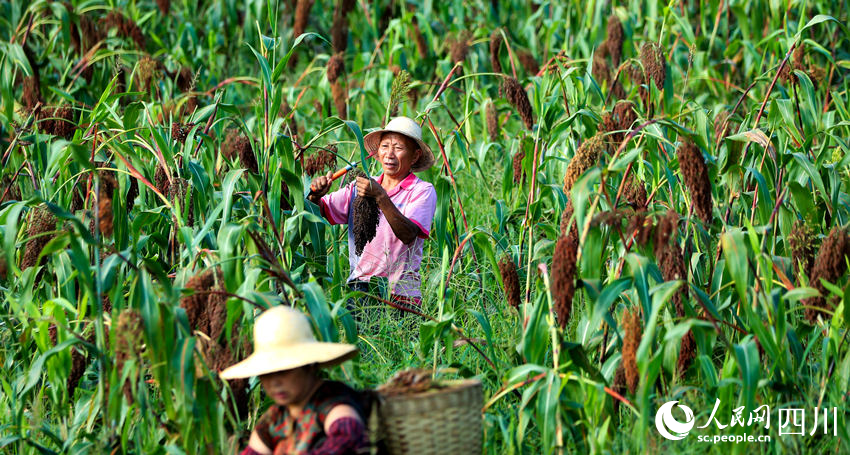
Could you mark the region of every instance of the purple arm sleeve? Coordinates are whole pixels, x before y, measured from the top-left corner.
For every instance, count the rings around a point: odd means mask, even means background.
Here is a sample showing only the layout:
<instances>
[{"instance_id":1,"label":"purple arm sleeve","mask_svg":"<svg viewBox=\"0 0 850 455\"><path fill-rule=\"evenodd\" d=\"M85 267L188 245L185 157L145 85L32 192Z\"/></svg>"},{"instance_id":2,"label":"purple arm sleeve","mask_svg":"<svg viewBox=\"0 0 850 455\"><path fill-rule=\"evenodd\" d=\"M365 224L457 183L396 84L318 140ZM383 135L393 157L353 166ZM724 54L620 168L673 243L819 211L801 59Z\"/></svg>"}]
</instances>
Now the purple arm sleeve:
<instances>
[{"instance_id":1,"label":"purple arm sleeve","mask_svg":"<svg viewBox=\"0 0 850 455\"><path fill-rule=\"evenodd\" d=\"M353 453L358 449L367 445L364 424L357 419L350 417L344 417L336 420L332 423L327 434L327 437L320 446L310 451L308 455L335 455Z\"/></svg>"}]
</instances>

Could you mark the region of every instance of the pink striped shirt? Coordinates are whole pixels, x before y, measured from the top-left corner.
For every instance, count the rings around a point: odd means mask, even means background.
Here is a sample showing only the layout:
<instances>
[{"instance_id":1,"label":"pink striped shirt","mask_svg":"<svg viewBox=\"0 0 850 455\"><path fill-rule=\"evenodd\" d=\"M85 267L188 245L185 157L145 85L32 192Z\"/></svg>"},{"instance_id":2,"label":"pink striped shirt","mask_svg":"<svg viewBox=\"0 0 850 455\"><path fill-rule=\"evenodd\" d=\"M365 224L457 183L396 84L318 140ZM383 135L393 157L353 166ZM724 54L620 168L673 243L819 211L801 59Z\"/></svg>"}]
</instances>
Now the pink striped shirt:
<instances>
[{"instance_id":1,"label":"pink striped shirt","mask_svg":"<svg viewBox=\"0 0 850 455\"><path fill-rule=\"evenodd\" d=\"M322 215L332 224L349 224L348 234L350 273L348 281L358 280L367 281L373 276L387 277L395 295L411 297L421 297L420 287L421 283L419 271L423 253L424 241L429 235L432 220L436 209L437 195L433 186L410 173L399 185L387 192L390 199L400 212L420 228L420 234L412 243L407 245L397 238L382 212L379 212L379 222L375 238L365 246L360 257L355 254L353 231L351 227L352 212L351 207L356 194L356 188L353 181L345 187L324 196L320 201ZM375 179L380 184L383 179L383 174Z\"/></svg>"}]
</instances>

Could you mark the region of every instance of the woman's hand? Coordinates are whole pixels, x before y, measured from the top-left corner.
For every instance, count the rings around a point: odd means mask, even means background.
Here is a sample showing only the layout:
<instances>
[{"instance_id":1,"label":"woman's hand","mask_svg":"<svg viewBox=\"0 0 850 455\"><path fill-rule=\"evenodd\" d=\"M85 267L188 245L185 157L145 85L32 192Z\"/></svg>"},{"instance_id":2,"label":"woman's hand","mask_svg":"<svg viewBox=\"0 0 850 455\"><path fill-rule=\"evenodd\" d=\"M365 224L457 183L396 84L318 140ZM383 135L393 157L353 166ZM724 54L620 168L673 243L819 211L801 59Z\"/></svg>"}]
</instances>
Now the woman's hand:
<instances>
[{"instance_id":1,"label":"woman's hand","mask_svg":"<svg viewBox=\"0 0 850 455\"><path fill-rule=\"evenodd\" d=\"M332 172L329 171L326 175L320 176L316 178L312 181L310 186L311 192L308 199L315 204L318 204L320 199L328 192L332 184Z\"/></svg>"},{"instance_id":2,"label":"woman's hand","mask_svg":"<svg viewBox=\"0 0 850 455\"><path fill-rule=\"evenodd\" d=\"M370 197L374 198L379 202L387 196L386 190L377 182L372 179L368 179L363 177L358 177L356 180L357 195L361 197Z\"/></svg>"}]
</instances>

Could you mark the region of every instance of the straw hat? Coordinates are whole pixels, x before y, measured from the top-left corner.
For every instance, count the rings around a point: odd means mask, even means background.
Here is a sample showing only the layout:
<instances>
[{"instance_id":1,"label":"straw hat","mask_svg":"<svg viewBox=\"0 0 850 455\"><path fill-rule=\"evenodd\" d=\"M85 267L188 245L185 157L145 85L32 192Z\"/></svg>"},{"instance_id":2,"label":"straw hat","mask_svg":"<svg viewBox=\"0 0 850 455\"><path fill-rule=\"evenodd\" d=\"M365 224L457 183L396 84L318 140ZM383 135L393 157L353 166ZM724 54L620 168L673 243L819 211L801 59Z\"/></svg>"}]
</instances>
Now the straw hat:
<instances>
[{"instance_id":1,"label":"straw hat","mask_svg":"<svg viewBox=\"0 0 850 455\"><path fill-rule=\"evenodd\" d=\"M244 360L223 370L219 375L223 379L243 378L292 369L316 363L319 367L327 367L339 364L355 356L357 352L356 346L348 344L319 342L314 337L310 323L305 315L299 311L287 306L275 306L257 317L254 327L254 352Z\"/></svg>"},{"instance_id":2,"label":"straw hat","mask_svg":"<svg viewBox=\"0 0 850 455\"><path fill-rule=\"evenodd\" d=\"M422 139L422 131L420 126L413 120L407 117L402 116L394 118L382 129L371 132L364 137L364 141L367 153L371 154L377 150L380 144L382 134L388 132L398 133L406 136L414 140L422 151L422 155L411 167L411 172L420 172L428 169L434 164L435 160L434 156L430 148Z\"/></svg>"}]
</instances>

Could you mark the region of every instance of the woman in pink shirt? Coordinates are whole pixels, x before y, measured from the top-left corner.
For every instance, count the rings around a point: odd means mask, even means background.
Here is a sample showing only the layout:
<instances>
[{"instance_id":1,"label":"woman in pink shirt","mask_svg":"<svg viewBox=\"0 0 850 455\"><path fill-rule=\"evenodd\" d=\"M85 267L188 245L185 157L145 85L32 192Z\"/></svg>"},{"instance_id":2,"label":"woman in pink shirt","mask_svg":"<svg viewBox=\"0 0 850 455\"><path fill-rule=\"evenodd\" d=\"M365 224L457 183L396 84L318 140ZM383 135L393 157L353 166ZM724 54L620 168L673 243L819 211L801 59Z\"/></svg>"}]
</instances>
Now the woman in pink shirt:
<instances>
[{"instance_id":1,"label":"woman in pink shirt","mask_svg":"<svg viewBox=\"0 0 850 455\"><path fill-rule=\"evenodd\" d=\"M408 117L396 117L382 129L368 134L364 139L367 152L375 155L382 165L383 173L374 180L361 177L332 193L327 194L332 182L330 172L313 180L309 200L320 206L322 215L332 224L348 224L350 274L347 282L352 289L363 290L373 277L384 277L388 282L392 300L402 304L419 306L421 302L421 281L419 272L424 246L436 208L437 196L434 187L412 174L430 168L434 163L434 155L421 138L421 127ZM360 256L355 253L352 219L352 205L355 197L374 197L380 210L376 236L364 247Z\"/></svg>"}]
</instances>

